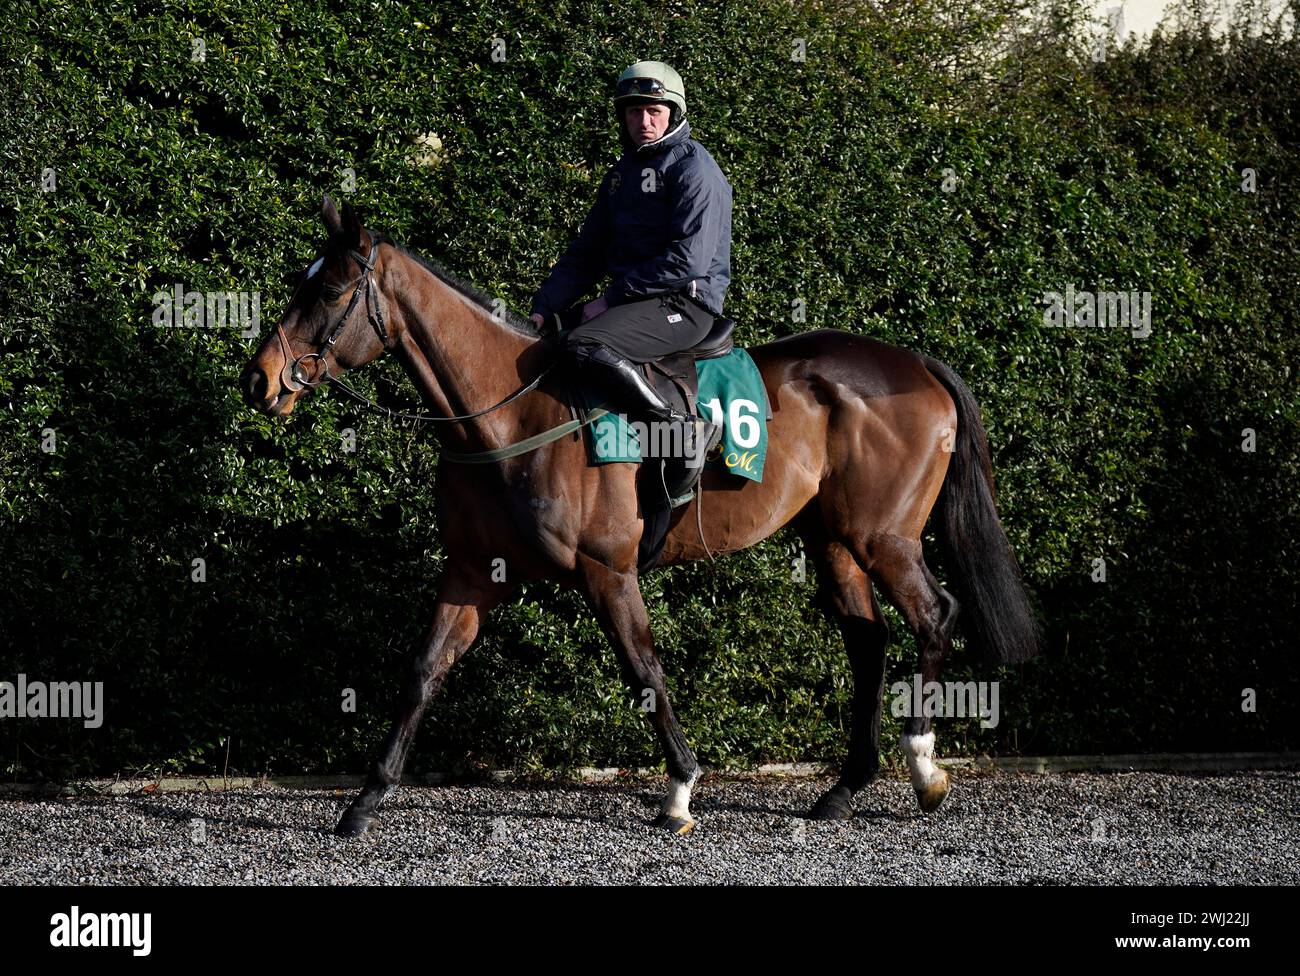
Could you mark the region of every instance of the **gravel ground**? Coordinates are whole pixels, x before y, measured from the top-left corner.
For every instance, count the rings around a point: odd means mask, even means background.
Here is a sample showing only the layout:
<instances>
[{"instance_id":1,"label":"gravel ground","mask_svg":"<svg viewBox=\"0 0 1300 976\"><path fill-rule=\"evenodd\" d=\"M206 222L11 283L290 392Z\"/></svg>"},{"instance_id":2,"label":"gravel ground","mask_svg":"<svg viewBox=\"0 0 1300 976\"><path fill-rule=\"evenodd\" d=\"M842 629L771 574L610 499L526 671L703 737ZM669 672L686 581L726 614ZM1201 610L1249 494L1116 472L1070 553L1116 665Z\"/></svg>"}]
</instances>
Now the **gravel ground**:
<instances>
[{"instance_id":1,"label":"gravel ground","mask_svg":"<svg viewBox=\"0 0 1300 976\"><path fill-rule=\"evenodd\" d=\"M1300 771L1199 775L1150 773L1037 775L956 770L953 792L935 815L921 816L906 781L882 779L858 796L854 820L836 824L801 819L830 779L706 779L697 786L692 808L699 824L682 838L648 826L662 795L662 781L639 780L543 787L495 786L407 787L390 798L376 831L348 842L329 833L352 795L341 791L261 789L50 800L0 800L0 884L689 884L1297 884L1300 880ZM204 842L194 841L195 817L203 821Z\"/></svg>"}]
</instances>

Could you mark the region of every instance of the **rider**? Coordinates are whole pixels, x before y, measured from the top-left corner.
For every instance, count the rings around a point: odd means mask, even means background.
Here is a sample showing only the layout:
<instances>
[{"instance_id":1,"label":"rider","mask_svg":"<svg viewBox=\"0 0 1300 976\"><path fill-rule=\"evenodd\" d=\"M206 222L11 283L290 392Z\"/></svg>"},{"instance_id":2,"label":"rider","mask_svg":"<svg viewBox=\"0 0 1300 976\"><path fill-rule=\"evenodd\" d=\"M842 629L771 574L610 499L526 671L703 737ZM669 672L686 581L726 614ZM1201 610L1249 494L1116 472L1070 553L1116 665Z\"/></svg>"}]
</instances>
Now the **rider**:
<instances>
[{"instance_id":1,"label":"rider","mask_svg":"<svg viewBox=\"0 0 1300 976\"><path fill-rule=\"evenodd\" d=\"M614 404L680 426L684 444L703 445L703 450L665 487L674 505L687 501L703 469L699 460L720 440L721 428L676 410L655 391L637 365L694 346L706 336L723 309L723 296L729 283L732 189L713 158L700 143L691 138L682 78L671 66L657 61L640 61L627 68L617 80L614 108L624 153L602 179L596 199L576 239L557 262L533 299L531 318L540 326L556 313L574 315L569 306L608 274L613 280L600 296L581 307L580 324L567 333L565 348L569 358Z\"/></svg>"}]
</instances>

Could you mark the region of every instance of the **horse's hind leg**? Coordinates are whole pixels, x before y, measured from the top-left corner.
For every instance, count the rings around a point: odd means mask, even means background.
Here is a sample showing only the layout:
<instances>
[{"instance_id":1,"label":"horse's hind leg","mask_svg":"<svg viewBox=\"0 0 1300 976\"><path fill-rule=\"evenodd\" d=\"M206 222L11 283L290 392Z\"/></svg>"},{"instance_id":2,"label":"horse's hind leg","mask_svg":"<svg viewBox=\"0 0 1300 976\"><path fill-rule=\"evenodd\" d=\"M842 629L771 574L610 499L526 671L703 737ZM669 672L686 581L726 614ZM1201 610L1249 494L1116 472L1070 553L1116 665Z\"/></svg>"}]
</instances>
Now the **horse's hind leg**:
<instances>
[{"instance_id":1,"label":"horse's hind leg","mask_svg":"<svg viewBox=\"0 0 1300 976\"><path fill-rule=\"evenodd\" d=\"M941 587L923 560L921 540L887 533L876 533L868 536L855 550L859 562L880 586L887 599L899 610L916 636L918 647L918 668L923 684L938 680L944 662L949 651L958 608L956 599ZM949 776L933 764L934 738L930 716L923 714L906 718L901 744L920 808L927 813L937 809L949 792Z\"/></svg>"},{"instance_id":2,"label":"horse's hind leg","mask_svg":"<svg viewBox=\"0 0 1300 976\"><path fill-rule=\"evenodd\" d=\"M343 815L335 829L337 835L347 837L357 836L369 829L377 818L380 805L399 785L409 749L426 705L440 689L451 667L472 645L488 612L502 600L514 587L486 580L475 580L452 567L441 580L432 624L404 685L398 709L380 758L372 768L361 792Z\"/></svg>"},{"instance_id":3,"label":"horse's hind leg","mask_svg":"<svg viewBox=\"0 0 1300 976\"><path fill-rule=\"evenodd\" d=\"M849 750L837 783L819 798L809 814L810 819L835 820L852 818L852 797L874 779L879 769L879 739L888 628L882 617L868 578L845 547L836 542L817 549L813 538L805 538L813 550L819 578L818 602L839 627L852 670L854 683Z\"/></svg>"}]
</instances>

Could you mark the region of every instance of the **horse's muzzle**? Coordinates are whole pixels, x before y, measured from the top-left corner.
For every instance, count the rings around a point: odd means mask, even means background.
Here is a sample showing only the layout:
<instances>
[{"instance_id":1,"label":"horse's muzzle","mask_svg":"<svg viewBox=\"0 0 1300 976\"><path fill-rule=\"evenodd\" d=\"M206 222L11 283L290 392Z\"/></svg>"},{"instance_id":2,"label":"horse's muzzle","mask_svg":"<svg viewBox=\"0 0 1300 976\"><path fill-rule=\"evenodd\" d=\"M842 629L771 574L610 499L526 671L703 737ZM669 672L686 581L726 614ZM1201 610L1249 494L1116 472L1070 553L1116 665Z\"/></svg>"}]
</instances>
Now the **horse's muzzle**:
<instances>
[{"instance_id":1,"label":"horse's muzzle","mask_svg":"<svg viewBox=\"0 0 1300 976\"><path fill-rule=\"evenodd\" d=\"M249 365L241 375L239 382L239 389L246 403L260 412L274 416L284 415L290 407L293 396L291 391L282 387L275 396L270 396L270 386L266 373L257 366Z\"/></svg>"}]
</instances>

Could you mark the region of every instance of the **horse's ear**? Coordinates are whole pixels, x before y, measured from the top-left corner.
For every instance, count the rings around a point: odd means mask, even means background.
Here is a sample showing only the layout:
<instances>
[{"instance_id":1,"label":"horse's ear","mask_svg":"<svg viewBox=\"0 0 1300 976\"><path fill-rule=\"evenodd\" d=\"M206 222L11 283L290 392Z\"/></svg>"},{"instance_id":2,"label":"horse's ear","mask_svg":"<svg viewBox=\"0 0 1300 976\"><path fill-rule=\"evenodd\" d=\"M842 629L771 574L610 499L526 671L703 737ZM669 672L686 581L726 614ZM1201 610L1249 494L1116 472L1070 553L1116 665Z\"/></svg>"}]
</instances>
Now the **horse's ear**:
<instances>
[{"instance_id":1,"label":"horse's ear","mask_svg":"<svg viewBox=\"0 0 1300 976\"><path fill-rule=\"evenodd\" d=\"M328 194L324 194L321 213L323 222L328 234L333 237L342 230L343 226L335 203Z\"/></svg>"},{"instance_id":2,"label":"horse's ear","mask_svg":"<svg viewBox=\"0 0 1300 976\"><path fill-rule=\"evenodd\" d=\"M352 247L359 247L361 242L362 222L360 215L352 207L350 203L345 201L342 214L342 229L345 242Z\"/></svg>"}]
</instances>

